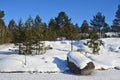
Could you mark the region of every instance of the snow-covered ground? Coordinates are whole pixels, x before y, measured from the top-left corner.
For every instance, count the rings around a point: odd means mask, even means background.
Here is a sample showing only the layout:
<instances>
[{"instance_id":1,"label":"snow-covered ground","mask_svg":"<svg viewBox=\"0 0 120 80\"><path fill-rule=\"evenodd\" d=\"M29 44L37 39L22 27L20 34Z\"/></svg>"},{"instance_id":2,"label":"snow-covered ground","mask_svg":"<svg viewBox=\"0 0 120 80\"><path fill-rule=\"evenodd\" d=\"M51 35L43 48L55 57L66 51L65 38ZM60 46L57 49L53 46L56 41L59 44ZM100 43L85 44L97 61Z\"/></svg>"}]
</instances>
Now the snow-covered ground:
<instances>
[{"instance_id":1,"label":"snow-covered ground","mask_svg":"<svg viewBox=\"0 0 120 80\"><path fill-rule=\"evenodd\" d=\"M59 41L51 42L47 41L46 44L47 45L49 45L53 47L53 49L51 50L49 50L45 53L47 54L39 55L27 55L26 57L27 61L25 66L24 63L25 65L25 56L23 55L19 55L14 52L14 47L13 49L14 45L13 44L9 44L1 45L0 48L0 72L22 71L32 72L30 71L43 72L65 72L63 71L68 70L67 64L66 62L67 54L70 50L70 41L67 41L63 42Z\"/></svg>"},{"instance_id":2,"label":"snow-covered ground","mask_svg":"<svg viewBox=\"0 0 120 80\"><path fill-rule=\"evenodd\" d=\"M104 71L95 71L92 75L84 76L70 74L56 73L52 73L48 74L48 73L43 74L39 74L38 72L38 74L34 74L22 73L0 73L0 80L120 80L119 75L120 75L120 71L118 70L108 70Z\"/></svg>"},{"instance_id":3,"label":"snow-covered ground","mask_svg":"<svg viewBox=\"0 0 120 80\"><path fill-rule=\"evenodd\" d=\"M90 54L93 52L87 47L89 46L85 46L84 43L85 41L86 43L86 40L78 41L80 42L75 42L75 45L81 49L82 50L81 53L82 54L84 55L89 59L95 64L95 69L111 69L115 68L120 69L120 38L107 38L103 39L100 39L103 41L103 45L100 46L100 48L99 55Z\"/></svg>"},{"instance_id":4,"label":"snow-covered ground","mask_svg":"<svg viewBox=\"0 0 120 80\"><path fill-rule=\"evenodd\" d=\"M26 79L35 80L39 80L37 79L44 80L42 79L46 80L47 78L50 80L74 80L81 80L79 79L86 80L119 80L118 74L120 74L120 70L115 70L115 68L118 69L120 69L120 38L107 38L102 40L104 44L104 45L99 48L101 48L100 53L99 55L95 55L91 54L91 50L86 46L82 43L86 42L86 40L77 41L73 41L73 44L74 52L78 49L80 49L82 51L78 53L82 55L83 55L88 59L92 61L95 65L95 69L107 69L109 70L101 71L95 71L92 75L85 77L87 76L78 76L66 73L59 73L61 72L65 72L68 70L67 63L67 55L70 51L71 45L70 46L71 42L69 41L46 41L45 44L46 46L49 45L53 48L52 50L48 50L45 54L41 55L27 55L26 57L27 61L25 66L25 56L23 55L19 55L13 50L15 49L13 44L8 44L0 45L0 72L18 72L16 71L30 72L28 73L0 73L0 80L28 80ZM29 74L29 73L33 73L31 72L35 72L38 74ZM81 66L83 66L82 64ZM41 73L38 73L39 72ZM44 73L46 74L43 74ZM49 73L51 74L48 74Z\"/></svg>"}]
</instances>

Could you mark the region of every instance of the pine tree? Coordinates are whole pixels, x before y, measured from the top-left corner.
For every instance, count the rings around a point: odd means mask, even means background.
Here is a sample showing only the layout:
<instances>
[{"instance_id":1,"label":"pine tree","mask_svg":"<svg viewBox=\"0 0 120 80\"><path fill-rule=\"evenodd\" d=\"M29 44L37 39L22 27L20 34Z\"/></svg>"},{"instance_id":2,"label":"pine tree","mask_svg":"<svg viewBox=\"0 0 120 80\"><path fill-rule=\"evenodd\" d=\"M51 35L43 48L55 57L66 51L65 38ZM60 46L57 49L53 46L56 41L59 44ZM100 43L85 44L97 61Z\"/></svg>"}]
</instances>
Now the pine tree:
<instances>
[{"instance_id":1,"label":"pine tree","mask_svg":"<svg viewBox=\"0 0 120 80\"><path fill-rule=\"evenodd\" d=\"M89 25L87 21L85 19L82 24L80 30L81 28L81 35L82 33L81 38L87 39L85 38L88 38L89 29Z\"/></svg>"},{"instance_id":2,"label":"pine tree","mask_svg":"<svg viewBox=\"0 0 120 80\"><path fill-rule=\"evenodd\" d=\"M118 10L116 12L115 19L113 21L113 25L110 27L112 27L112 31L116 32L120 32L120 3L118 6Z\"/></svg>"},{"instance_id":3,"label":"pine tree","mask_svg":"<svg viewBox=\"0 0 120 80\"><path fill-rule=\"evenodd\" d=\"M58 31L57 33L58 29L57 31L57 25L55 19L50 19L48 26L48 30L46 31L49 31L45 33L49 33L49 34L45 36L49 36L49 39L47 40L56 40L58 36L57 35Z\"/></svg>"},{"instance_id":4,"label":"pine tree","mask_svg":"<svg viewBox=\"0 0 120 80\"><path fill-rule=\"evenodd\" d=\"M101 36L101 31L103 28L106 22L105 21L105 16L101 14L103 13L99 12L94 16L93 17L93 18L90 22L91 25L96 28L99 33L100 38Z\"/></svg>"},{"instance_id":5,"label":"pine tree","mask_svg":"<svg viewBox=\"0 0 120 80\"><path fill-rule=\"evenodd\" d=\"M5 12L0 10L0 44L1 44L5 43L7 39L6 40L7 29L4 22L2 18L3 18L5 14L3 13Z\"/></svg>"},{"instance_id":6,"label":"pine tree","mask_svg":"<svg viewBox=\"0 0 120 80\"><path fill-rule=\"evenodd\" d=\"M33 28L37 31L35 32L39 34L36 34L36 35L40 34L38 35L42 35L38 37L40 38L36 38L40 40L38 41L42 41L46 39L45 38L44 35L47 29L47 24L42 22L42 21L39 15L37 15L34 22L35 22L35 28ZM40 28L39 29L39 30L36 29ZM36 36L36 37L37 37L38 36Z\"/></svg>"},{"instance_id":7,"label":"pine tree","mask_svg":"<svg viewBox=\"0 0 120 80\"><path fill-rule=\"evenodd\" d=\"M13 19L11 20L10 21L8 25L8 29L9 37L10 37L9 42L13 42L14 38L14 32L17 25L16 24L14 20Z\"/></svg>"},{"instance_id":8,"label":"pine tree","mask_svg":"<svg viewBox=\"0 0 120 80\"><path fill-rule=\"evenodd\" d=\"M89 31L89 26L87 21L85 20L84 20L81 26L81 32L84 33L88 33Z\"/></svg>"},{"instance_id":9,"label":"pine tree","mask_svg":"<svg viewBox=\"0 0 120 80\"><path fill-rule=\"evenodd\" d=\"M18 43L19 49L19 54L21 54L21 52L23 49L24 48L22 44L24 43L25 39L25 34L24 25L21 19L20 19L18 23L18 25L16 29L14 30L16 30L15 33L15 38L14 36L15 40L15 43Z\"/></svg>"},{"instance_id":10,"label":"pine tree","mask_svg":"<svg viewBox=\"0 0 120 80\"><path fill-rule=\"evenodd\" d=\"M5 15L4 11L0 10L0 19L2 19Z\"/></svg>"},{"instance_id":11,"label":"pine tree","mask_svg":"<svg viewBox=\"0 0 120 80\"><path fill-rule=\"evenodd\" d=\"M33 37L34 34L32 28L33 30L34 23L33 18L30 16L26 22L25 25L25 41L23 43L25 47L26 45L26 52L24 53L28 54L32 54L32 45L34 41L34 35Z\"/></svg>"},{"instance_id":12,"label":"pine tree","mask_svg":"<svg viewBox=\"0 0 120 80\"><path fill-rule=\"evenodd\" d=\"M56 25L57 31L58 38L59 37L66 37L67 28L69 27L71 23L71 19L69 18L65 12L60 12L56 18L55 19L57 26ZM64 28L64 29L63 30L63 28Z\"/></svg>"},{"instance_id":13,"label":"pine tree","mask_svg":"<svg viewBox=\"0 0 120 80\"><path fill-rule=\"evenodd\" d=\"M93 28L91 32L90 33L90 40L88 40L86 44L84 45L86 45L90 48L92 49L92 53L95 54L99 54L100 47L101 43L98 39L99 39L99 36L98 36L96 28Z\"/></svg>"}]
</instances>

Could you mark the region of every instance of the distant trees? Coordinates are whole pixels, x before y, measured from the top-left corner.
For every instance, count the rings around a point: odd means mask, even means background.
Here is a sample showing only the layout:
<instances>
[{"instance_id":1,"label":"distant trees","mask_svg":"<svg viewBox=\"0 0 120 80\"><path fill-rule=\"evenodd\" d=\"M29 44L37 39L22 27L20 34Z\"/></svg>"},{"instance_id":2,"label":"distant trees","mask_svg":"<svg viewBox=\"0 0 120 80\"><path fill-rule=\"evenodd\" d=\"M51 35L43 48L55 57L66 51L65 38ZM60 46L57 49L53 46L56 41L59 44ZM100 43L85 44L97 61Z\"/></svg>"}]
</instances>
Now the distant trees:
<instances>
[{"instance_id":1,"label":"distant trees","mask_svg":"<svg viewBox=\"0 0 120 80\"><path fill-rule=\"evenodd\" d=\"M36 54L38 54L38 50L40 50L39 43L40 45L40 42L43 38L43 31L42 24L40 20L40 17L38 16L37 15L35 19L34 19L30 16L25 23L24 25L22 22L22 20L20 20L17 27L16 28L14 33L16 33L14 36L14 40L15 42L13 43L20 43L18 44L19 46L19 54L21 54L21 51L27 54L32 54L32 51L35 50L36 50ZM35 47L37 48L33 48L33 46Z\"/></svg>"},{"instance_id":2,"label":"distant trees","mask_svg":"<svg viewBox=\"0 0 120 80\"><path fill-rule=\"evenodd\" d=\"M81 26L78 26L78 24L73 24L71 20L68 15L64 12L63 11L58 13L58 14L55 18L51 18L48 24L44 23L40 17L39 15L36 15L35 19L30 16L27 20L27 21L23 23L21 18L17 24L14 19L10 20L8 24L8 26L6 26L4 21L3 19L5 15L4 11L0 10L0 44L7 43L21 43L26 42L26 44L31 43L35 44L39 42L39 41L43 41L47 40L52 41L56 40L57 38L61 38L63 37L67 39L75 40L79 40L80 38L84 39L89 38L90 33L92 29L92 28L96 28L97 32L102 34L100 36L104 37L104 33L111 31L116 32L120 32L120 5L118 5L118 8L115 15L115 19L113 20L113 24L112 26L108 24L107 24L105 20L105 16L100 12L96 13L96 15L92 17L94 18L90 20L90 23L88 23L85 19L82 23ZM109 27L111 26L111 28Z\"/></svg>"},{"instance_id":3,"label":"distant trees","mask_svg":"<svg viewBox=\"0 0 120 80\"><path fill-rule=\"evenodd\" d=\"M101 37L104 37L104 33L111 31L116 32L120 32L120 4L119 4L115 15L115 19L113 20L113 24L112 26L108 24L107 24L105 20L105 16L100 12L96 13L96 15L92 17L94 18L90 20L90 23L87 22L87 20L84 20L81 25L82 26L78 26L78 24L73 24L71 20L68 15L64 12L63 11L58 13L58 14L55 18L51 18L48 24L44 23L39 15L36 15L35 19L30 16L25 22L21 22L23 21L20 19L17 24L14 19L10 20L7 27L5 24L4 19L3 19L5 15L4 11L0 10L0 44L9 43L14 43L19 45L19 52L20 54L20 50L25 49L26 53L32 54L32 50L36 50L36 54L38 54L40 49L40 42L45 41L54 41L58 39L56 38L65 38L71 40L71 44L72 42L72 40L79 40L80 38L85 39L90 38L90 41L87 42L87 45L91 48L93 49L93 53L96 54L98 54L99 48L100 43L98 39ZM32 48L32 46L36 47L37 48ZM71 45L71 49L72 51L72 47ZM100 34L99 36L97 35ZM111 28L109 27L111 26ZM25 47L22 47L23 46Z\"/></svg>"},{"instance_id":4,"label":"distant trees","mask_svg":"<svg viewBox=\"0 0 120 80\"><path fill-rule=\"evenodd\" d=\"M72 24L71 20L67 15L65 12L60 12L57 17L54 18L56 19L50 19L50 21L48 25L48 31L50 32L49 35L53 35L49 37L53 39L50 39L50 40L54 39L52 40L56 40L58 38L65 37L67 39L78 39L79 31L77 27L73 24Z\"/></svg>"},{"instance_id":5,"label":"distant trees","mask_svg":"<svg viewBox=\"0 0 120 80\"><path fill-rule=\"evenodd\" d=\"M118 10L116 11L115 18L113 21L113 25L110 27L112 27L112 31L116 32L120 32L120 3L118 6Z\"/></svg>"}]
</instances>

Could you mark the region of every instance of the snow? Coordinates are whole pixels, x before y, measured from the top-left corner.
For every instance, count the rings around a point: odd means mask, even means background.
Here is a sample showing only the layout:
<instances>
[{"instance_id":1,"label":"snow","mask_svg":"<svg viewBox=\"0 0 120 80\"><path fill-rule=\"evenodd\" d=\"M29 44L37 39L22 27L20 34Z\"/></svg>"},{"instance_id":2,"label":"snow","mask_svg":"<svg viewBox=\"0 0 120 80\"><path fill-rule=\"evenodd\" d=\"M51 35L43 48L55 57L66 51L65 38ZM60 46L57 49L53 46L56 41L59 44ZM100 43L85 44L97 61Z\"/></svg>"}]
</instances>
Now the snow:
<instances>
[{"instance_id":1,"label":"snow","mask_svg":"<svg viewBox=\"0 0 120 80\"><path fill-rule=\"evenodd\" d=\"M114 67L120 68L120 48L119 50L120 44L119 45L120 41L120 38L107 38L103 39L100 39L103 41L104 45L100 46L100 52L99 50L100 55L97 55L91 54L91 52L89 48L86 46L82 44L87 41L83 40L82 42L83 43L79 45L82 45L82 49L84 49L83 52L83 54L93 62L95 66L95 69L103 69L101 68L106 69L111 69L116 68ZM80 42L82 41L78 42L78 43L82 43Z\"/></svg>"},{"instance_id":2,"label":"snow","mask_svg":"<svg viewBox=\"0 0 120 80\"><path fill-rule=\"evenodd\" d=\"M65 47L70 45L71 44L61 44L61 42L60 41L52 42L46 41L46 44L44 45L49 45L53 47L53 50L49 50L45 53L47 54L39 55L33 55L35 56L30 55L26 55L26 60L27 58L26 66L25 63L25 56L23 55L21 55L15 54L14 49L13 47L15 46L12 44L7 44L0 46L0 72L4 72L19 71L23 71L27 72L31 71L42 72L63 72L68 69L66 60L67 54L69 50L69 47ZM68 41L65 43L69 43ZM62 46L62 47L59 46L63 45ZM61 48L63 48L64 46L64 49ZM8 50L11 49L13 50Z\"/></svg>"},{"instance_id":3,"label":"snow","mask_svg":"<svg viewBox=\"0 0 120 80\"><path fill-rule=\"evenodd\" d=\"M82 54L79 52L70 52L69 54L68 52L68 57L70 62L72 62L78 67L81 69L82 69L86 66L88 65L86 64L92 61L90 59L86 57Z\"/></svg>"},{"instance_id":4,"label":"snow","mask_svg":"<svg viewBox=\"0 0 120 80\"><path fill-rule=\"evenodd\" d=\"M27 73L0 73L0 80L23 80L27 80L28 78L32 80L46 80L47 78L53 80L68 80L66 79L73 80L95 80L119 80L118 74L120 74L120 38L103 38L105 39L100 39L103 41L104 45L101 45L100 48L99 55L93 55L91 49L84 45L84 43L88 40L73 41L73 45L74 51L69 54L71 46L71 41L66 40L60 41L45 41L45 45L48 46L48 45L52 47L53 49L47 51L45 54L41 55L26 55L26 60L27 58L26 65L25 64L25 56L23 55L18 55L16 51L14 51L18 48L12 48L15 46L12 44L6 44L0 45L0 72L13 72L22 71ZM94 63L95 67L96 70L101 69L106 69L108 70L102 71L95 71L92 75L85 77L87 76L77 76L66 73L60 73L68 71L69 68L67 66L67 55L70 57L72 57L70 61L74 61L76 65L82 68L86 65L87 62L91 61ZM36 72L36 74L29 74L29 72L32 73L32 72ZM79 50L80 48L81 52L76 52L78 48ZM43 73L53 73L51 74L42 74ZM78 59L80 55L80 57L82 58ZM75 58L76 60L72 59ZM119 70L114 70L117 69ZM41 74L39 74L40 72ZM6 77L7 76L9 77ZM26 78L23 78L24 77ZM99 76L99 79L98 78Z\"/></svg>"},{"instance_id":5,"label":"snow","mask_svg":"<svg viewBox=\"0 0 120 80\"><path fill-rule=\"evenodd\" d=\"M120 71L118 70L108 70L104 71L95 71L92 75L84 76L70 74L62 73L49 73L51 74L46 73L42 74L43 73L28 74L30 73L0 73L0 80L119 80L120 78L119 77Z\"/></svg>"},{"instance_id":6,"label":"snow","mask_svg":"<svg viewBox=\"0 0 120 80\"><path fill-rule=\"evenodd\" d=\"M120 54L119 50L120 51L119 47L120 49L120 43L119 45L120 41L120 38L109 38L111 39L107 38L106 39L102 39L102 40L105 44L105 46L104 46L107 51L110 52L117 52L117 50Z\"/></svg>"},{"instance_id":7,"label":"snow","mask_svg":"<svg viewBox=\"0 0 120 80\"><path fill-rule=\"evenodd\" d=\"M104 34L108 37L119 37L120 33L120 32L108 32Z\"/></svg>"}]
</instances>

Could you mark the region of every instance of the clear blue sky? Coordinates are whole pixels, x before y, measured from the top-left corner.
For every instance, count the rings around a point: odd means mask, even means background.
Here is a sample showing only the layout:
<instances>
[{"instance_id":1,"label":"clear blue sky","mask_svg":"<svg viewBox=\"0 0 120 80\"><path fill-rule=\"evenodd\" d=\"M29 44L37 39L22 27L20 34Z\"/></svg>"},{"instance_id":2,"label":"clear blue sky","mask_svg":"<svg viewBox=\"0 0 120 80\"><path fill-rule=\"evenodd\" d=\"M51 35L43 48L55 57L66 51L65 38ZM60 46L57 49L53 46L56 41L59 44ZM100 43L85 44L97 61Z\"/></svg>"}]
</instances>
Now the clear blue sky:
<instances>
[{"instance_id":1,"label":"clear blue sky","mask_svg":"<svg viewBox=\"0 0 120 80\"><path fill-rule=\"evenodd\" d=\"M106 18L106 22L111 25L112 23L112 21L115 17L115 13L117 9L118 5L119 3L120 5L120 0L0 0L0 9L5 11L5 15L4 20L5 21L7 25L8 23L11 19L14 19L17 23L18 21L21 17L24 23L26 19L27 20L30 15L31 15L34 19L36 15L39 15L41 17L42 21L48 23L50 19L56 17L60 11L64 11L72 20L73 24L78 23L80 26L83 21L83 20L87 20L89 23L92 18L93 20L93 16L96 15L97 12L102 12L102 13Z\"/></svg>"}]
</instances>

